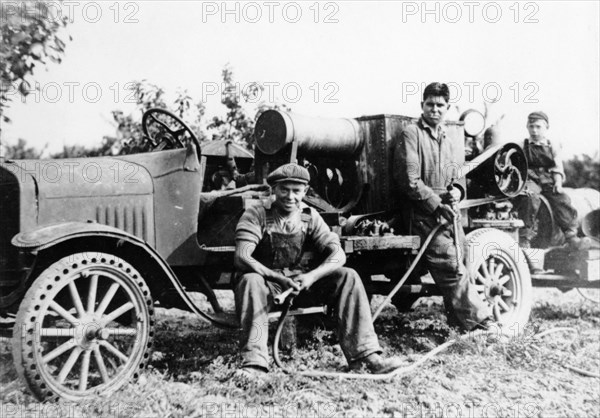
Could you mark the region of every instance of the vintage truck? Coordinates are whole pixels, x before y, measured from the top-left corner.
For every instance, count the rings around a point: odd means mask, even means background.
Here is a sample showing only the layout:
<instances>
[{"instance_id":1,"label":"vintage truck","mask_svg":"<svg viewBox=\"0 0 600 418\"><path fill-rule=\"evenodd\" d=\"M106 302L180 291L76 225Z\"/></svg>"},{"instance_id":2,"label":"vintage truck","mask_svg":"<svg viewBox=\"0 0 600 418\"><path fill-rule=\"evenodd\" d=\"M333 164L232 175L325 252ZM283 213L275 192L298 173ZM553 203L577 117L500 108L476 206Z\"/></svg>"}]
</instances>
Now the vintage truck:
<instances>
[{"instance_id":1,"label":"vintage truck","mask_svg":"<svg viewBox=\"0 0 600 418\"><path fill-rule=\"evenodd\" d=\"M237 327L232 315L220 305L215 289L230 289L235 225L243 210L250 205L269 204L269 188L263 183L268 173L283 163L297 161L309 168L313 179L305 202L319 210L334 231L339 234L350 265L359 271L370 294L387 294L403 280L393 301L399 309L408 309L418 297L437 294L435 285L427 281L414 259L427 243L391 226L397 210L393 189L390 156L399 133L413 118L403 116L381 115L343 119L312 118L274 110L265 111L256 121L254 157L238 145L224 142L201 144L187 125L165 109L150 109L143 117L144 134L155 152L110 157L55 160L1 160L0 168L0 315L3 334L12 334L14 362L19 375L40 400L63 398L78 401L94 394L114 391L130 379L138 377L150 360L157 307L175 307L189 310L218 326ZM531 307L531 265L541 266L535 277L549 285L592 287L599 284L597 273L591 274L590 253L578 254L576 265L548 268L523 254L515 238L520 220L508 218L499 203L521 192L528 168L521 149L513 144L501 145L465 162L465 139L479 134L470 121L472 112L460 121L445 123L455 150L455 164L442 173L466 190L461 221L468 230L465 260L482 298L492 305L497 320L518 331L527 322ZM212 308L202 308L189 295L201 291ZM485 217L477 220L468 214L486 205ZM587 226L597 234L597 222Z\"/></svg>"}]
</instances>

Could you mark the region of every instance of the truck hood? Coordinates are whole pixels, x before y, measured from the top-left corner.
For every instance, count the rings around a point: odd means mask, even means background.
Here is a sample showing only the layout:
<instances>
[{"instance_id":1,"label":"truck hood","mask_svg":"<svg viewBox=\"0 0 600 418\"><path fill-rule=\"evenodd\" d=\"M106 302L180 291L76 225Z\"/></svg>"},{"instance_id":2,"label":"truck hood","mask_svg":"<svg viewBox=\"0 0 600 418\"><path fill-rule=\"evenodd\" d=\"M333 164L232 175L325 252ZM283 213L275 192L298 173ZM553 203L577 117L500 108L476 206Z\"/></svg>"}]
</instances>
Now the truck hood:
<instances>
[{"instance_id":1,"label":"truck hood","mask_svg":"<svg viewBox=\"0 0 600 418\"><path fill-rule=\"evenodd\" d=\"M11 161L11 165L19 166L18 175L33 177L37 185L39 197L48 198L80 197L151 194L153 190L153 184L151 176L144 167L131 162L109 157L92 158L60 159L48 160L19 160ZM20 181L26 181L25 177Z\"/></svg>"}]
</instances>

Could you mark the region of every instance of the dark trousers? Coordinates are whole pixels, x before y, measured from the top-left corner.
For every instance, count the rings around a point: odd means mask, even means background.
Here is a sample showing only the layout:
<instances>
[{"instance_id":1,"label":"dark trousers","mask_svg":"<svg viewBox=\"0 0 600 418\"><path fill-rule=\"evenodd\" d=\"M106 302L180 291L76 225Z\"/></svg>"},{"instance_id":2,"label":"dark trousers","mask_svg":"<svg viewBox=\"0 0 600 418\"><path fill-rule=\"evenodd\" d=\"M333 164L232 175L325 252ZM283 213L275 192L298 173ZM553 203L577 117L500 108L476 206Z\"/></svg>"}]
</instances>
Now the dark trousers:
<instances>
[{"instance_id":1,"label":"dark trousers","mask_svg":"<svg viewBox=\"0 0 600 418\"><path fill-rule=\"evenodd\" d=\"M551 185L546 185L542 187L535 183L528 181L527 184L526 193L515 198L513 202L514 206L525 225L519 232L520 238L530 241L537 235L537 225L536 220L541 204L541 200L540 195L543 195L549 202L555 221L564 234L566 239L576 236L578 227L577 220L577 211L572 205L570 197L565 193L553 193Z\"/></svg>"},{"instance_id":2,"label":"dark trousers","mask_svg":"<svg viewBox=\"0 0 600 418\"><path fill-rule=\"evenodd\" d=\"M340 268L328 276L322 278L311 286L308 290L300 293L293 302L298 307L325 304L334 309L338 324L338 338L343 352L349 363L381 351L373 326L369 302L360 277L353 269ZM237 315L242 327L241 349L242 366L256 366L268 369L268 313L273 305L273 295L281 294L281 287L277 284L267 281L261 276L255 273L246 273L241 276L234 290Z\"/></svg>"},{"instance_id":3,"label":"dark trousers","mask_svg":"<svg viewBox=\"0 0 600 418\"><path fill-rule=\"evenodd\" d=\"M454 317L464 329L469 330L485 319L491 316L491 310L487 302L483 300L476 290L468 275L462 259L458 259L453 237L453 229L450 224L442 227L433 239L424 254L423 259L424 266L428 269L436 284L442 293L446 309L449 315ZM422 244L438 221L433 217L422 217L412 220L412 231L420 236ZM463 228L459 226L460 249L464 251L464 233Z\"/></svg>"}]
</instances>

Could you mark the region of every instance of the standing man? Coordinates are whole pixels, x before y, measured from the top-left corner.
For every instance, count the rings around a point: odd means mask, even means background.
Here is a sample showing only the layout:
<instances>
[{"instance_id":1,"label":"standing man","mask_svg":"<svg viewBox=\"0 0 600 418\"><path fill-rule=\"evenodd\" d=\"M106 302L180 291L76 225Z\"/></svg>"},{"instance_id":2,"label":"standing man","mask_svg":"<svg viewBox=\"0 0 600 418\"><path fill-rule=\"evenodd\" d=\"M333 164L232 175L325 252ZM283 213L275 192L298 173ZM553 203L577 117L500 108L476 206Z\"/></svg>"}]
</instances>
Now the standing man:
<instances>
[{"instance_id":1,"label":"standing man","mask_svg":"<svg viewBox=\"0 0 600 418\"><path fill-rule=\"evenodd\" d=\"M460 199L460 193L455 189L451 192L446 191L452 177L458 176L447 171L457 165L453 159L455 148L460 144L453 144L446 134L443 125L444 117L449 107L449 90L447 85L436 82L428 85L423 92L422 115L416 124L411 124L404 129L395 145L393 161L395 183L405 212L403 217L406 221L410 233L420 235L422 243L442 217L449 222L434 237L424 255L425 266L442 292L446 309L451 316L466 330L477 328L489 328L493 323L489 306L483 301L470 281L464 265L458 258L453 241L453 220L456 215L451 205ZM464 243L464 232L459 222L460 243Z\"/></svg>"},{"instance_id":2,"label":"standing man","mask_svg":"<svg viewBox=\"0 0 600 418\"><path fill-rule=\"evenodd\" d=\"M559 147L545 136L550 124L547 114L541 111L529 113L527 125L529 136L522 145L528 164L528 180L524 194L516 198L514 203L520 218L525 222L525 227L520 229L520 247L529 248L537 230L536 219L541 203L540 195L544 196L549 202L558 225L563 232L567 244L575 249L584 248L588 242L577 237L577 211L571 204L570 198L564 191L562 186L565 176L562 160Z\"/></svg>"},{"instance_id":3,"label":"standing man","mask_svg":"<svg viewBox=\"0 0 600 418\"><path fill-rule=\"evenodd\" d=\"M240 219L236 229L235 267L240 273L234 292L237 313L243 330L241 344L242 366L241 373L249 377L265 373L268 369L268 313L273 303L273 297L290 287L301 292L294 301L297 306L324 303L334 309L338 324L338 338L343 352L351 368L358 368L364 364L372 373L386 373L400 367L403 363L397 358L384 359L380 356L381 350L373 327L369 302L361 280L356 271L344 267L346 257L337 235L331 231L320 215L301 201L307 192L310 176L308 170L296 164L285 164L272 172L267 179L275 198L271 208L256 206L248 208ZM309 245L322 255L324 261L316 268L308 271L300 265L303 252ZM298 271L298 275L286 276L283 271Z\"/></svg>"}]
</instances>

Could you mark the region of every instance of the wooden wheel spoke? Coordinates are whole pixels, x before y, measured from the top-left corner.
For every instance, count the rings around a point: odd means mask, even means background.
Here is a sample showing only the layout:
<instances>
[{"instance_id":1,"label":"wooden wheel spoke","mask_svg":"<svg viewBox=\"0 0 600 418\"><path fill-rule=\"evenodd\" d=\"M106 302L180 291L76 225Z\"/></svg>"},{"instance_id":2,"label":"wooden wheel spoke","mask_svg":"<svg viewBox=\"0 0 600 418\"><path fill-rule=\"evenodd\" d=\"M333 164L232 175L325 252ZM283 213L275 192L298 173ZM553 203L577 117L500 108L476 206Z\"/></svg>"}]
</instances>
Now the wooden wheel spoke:
<instances>
[{"instance_id":1,"label":"wooden wheel spoke","mask_svg":"<svg viewBox=\"0 0 600 418\"><path fill-rule=\"evenodd\" d=\"M76 346L65 363L60 372L58 376L58 383L62 384L72 369L80 354L83 350L80 346Z\"/></svg>"},{"instance_id":2,"label":"wooden wheel spoke","mask_svg":"<svg viewBox=\"0 0 600 418\"><path fill-rule=\"evenodd\" d=\"M477 277L479 281L483 284L484 284L488 281L487 280L478 270L477 275Z\"/></svg>"},{"instance_id":3,"label":"wooden wheel spoke","mask_svg":"<svg viewBox=\"0 0 600 418\"><path fill-rule=\"evenodd\" d=\"M109 381L109 377L108 372L101 353L99 347L100 346L94 346L93 350L95 359L102 378L103 382L106 383Z\"/></svg>"},{"instance_id":4,"label":"wooden wheel spoke","mask_svg":"<svg viewBox=\"0 0 600 418\"><path fill-rule=\"evenodd\" d=\"M496 261L494 257L492 255L489 259L489 261L487 267L488 275L493 276L491 277L495 278L494 274L496 269Z\"/></svg>"},{"instance_id":5,"label":"wooden wheel spoke","mask_svg":"<svg viewBox=\"0 0 600 418\"><path fill-rule=\"evenodd\" d=\"M86 349L83 356L81 365L79 381L79 390L84 392L87 388L87 384L89 372L89 367L90 363L91 351Z\"/></svg>"},{"instance_id":6,"label":"wooden wheel spoke","mask_svg":"<svg viewBox=\"0 0 600 418\"><path fill-rule=\"evenodd\" d=\"M83 317L85 313L81 299L79 293L75 284L74 280L71 280L68 284L69 289L71 296L71 298L73 302L79 317Z\"/></svg>"},{"instance_id":7,"label":"wooden wheel spoke","mask_svg":"<svg viewBox=\"0 0 600 418\"><path fill-rule=\"evenodd\" d=\"M43 337L74 337L76 332L75 328L42 328L40 331L40 336Z\"/></svg>"},{"instance_id":8,"label":"wooden wheel spoke","mask_svg":"<svg viewBox=\"0 0 600 418\"><path fill-rule=\"evenodd\" d=\"M104 313L109 304L116 293L120 286L118 283L113 283L108 290L105 295L96 312L97 315L102 316Z\"/></svg>"},{"instance_id":9,"label":"wooden wheel spoke","mask_svg":"<svg viewBox=\"0 0 600 418\"><path fill-rule=\"evenodd\" d=\"M55 301L51 301L49 305L49 309L50 308L56 312L56 313L75 326L79 325L79 320L72 315L56 302Z\"/></svg>"},{"instance_id":10,"label":"wooden wheel spoke","mask_svg":"<svg viewBox=\"0 0 600 418\"><path fill-rule=\"evenodd\" d=\"M501 275L504 267L504 264L502 263L498 263L495 268L494 274L494 278L499 279Z\"/></svg>"},{"instance_id":11,"label":"wooden wheel spoke","mask_svg":"<svg viewBox=\"0 0 600 418\"><path fill-rule=\"evenodd\" d=\"M510 308L506 303L501 297L498 297L497 302L500 308L501 308L505 311L503 312L509 312L510 310Z\"/></svg>"},{"instance_id":12,"label":"wooden wheel spoke","mask_svg":"<svg viewBox=\"0 0 600 418\"><path fill-rule=\"evenodd\" d=\"M501 319L501 315L498 303L494 303L493 306L493 314L496 321L498 321Z\"/></svg>"},{"instance_id":13,"label":"wooden wheel spoke","mask_svg":"<svg viewBox=\"0 0 600 418\"><path fill-rule=\"evenodd\" d=\"M76 344L75 339L72 338L59 346L44 356L42 357L42 361L45 365L46 364L67 351L73 348Z\"/></svg>"},{"instance_id":14,"label":"wooden wheel spoke","mask_svg":"<svg viewBox=\"0 0 600 418\"><path fill-rule=\"evenodd\" d=\"M477 292L481 292L480 293L485 291L485 287L486 286L477 284L475 285L474 286Z\"/></svg>"},{"instance_id":15,"label":"wooden wheel spoke","mask_svg":"<svg viewBox=\"0 0 600 418\"><path fill-rule=\"evenodd\" d=\"M113 354L120 359L125 363L129 360L129 357L120 351L115 347L113 345L106 341L100 341L99 344L104 347Z\"/></svg>"},{"instance_id":16,"label":"wooden wheel spoke","mask_svg":"<svg viewBox=\"0 0 600 418\"><path fill-rule=\"evenodd\" d=\"M486 279L486 281L488 277L489 279L490 274L488 268L487 260L486 260L482 263L481 268L483 271L483 275Z\"/></svg>"},{"instance_id":17,"label":"wooden wheel spoke","mask_svg":"<svg viewBox=\"0 0 600 418\"><path fill-rule=\"evenodd\" d=\"M505 275L498 279L498 283L503 286L505 284L510 280L510 276L509 275Z\"/></svg>"},{"instance_id":18,"label":"wooden wheel spoke","mask_svg":"<svg viewBox=\"0 0 600 418\"><path fill-rule=\"evenodd\" d=\"M96 297L98 281L98 275L96 274L91 277L90 283L90 287L88 291L87 308L87 312L91 314L92 312L93 314L95 305L94 307L96 301Z\"/></svg>"},{"instance_id":19,"label":"wooden wheel spoke","mask_svg":"<svg viewBox=\"0 0 600 418\"><path fill-rule=\"evenodd\" d=\"M114 320L130 310L134 308L134 306L132 302L128 302L126 303L109 314L108 314L103 318L102 319L102 323L104 327Z\"/></svg>"},{"instance_id":20,"label":"wooden wheel spoke","mask_svg":"<svg viewBox=\"0 0 600 418\"><path fill-rule=\"evenodd\" d=\"M137 329L133 328L105 328L103 329L107 330L110 336L120 337L121 336L134 336L138 333Z\"/></svg>"}]
</instances>

